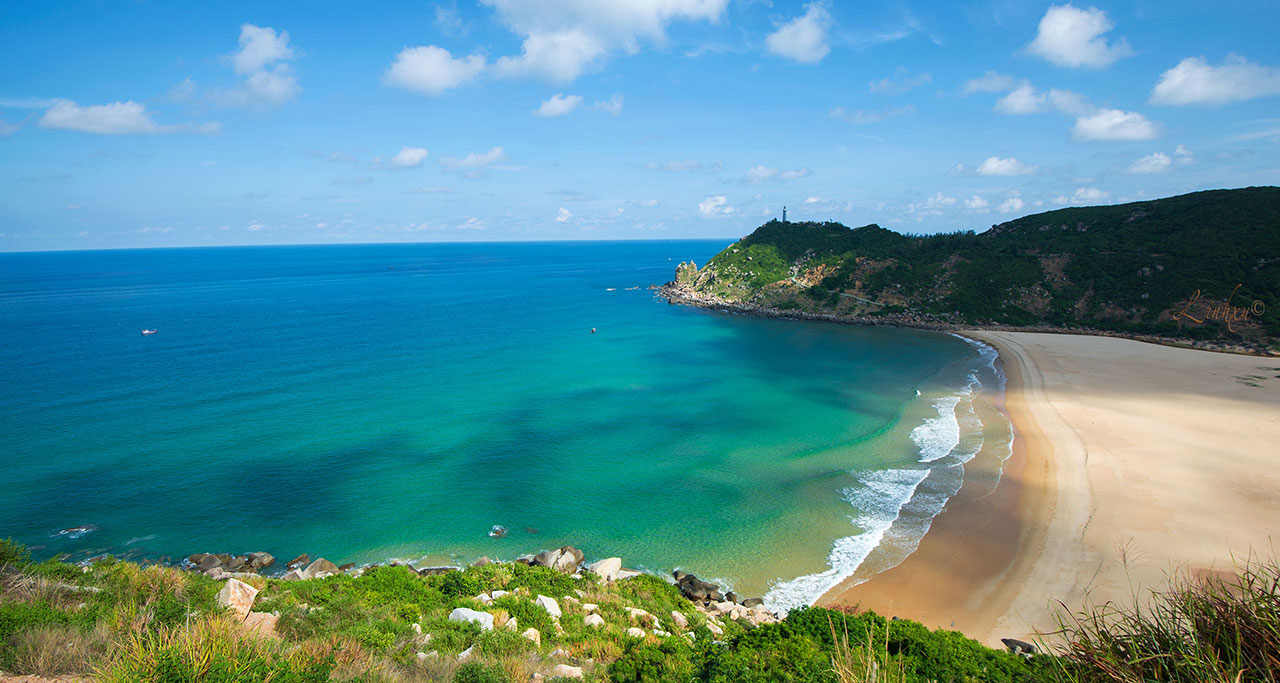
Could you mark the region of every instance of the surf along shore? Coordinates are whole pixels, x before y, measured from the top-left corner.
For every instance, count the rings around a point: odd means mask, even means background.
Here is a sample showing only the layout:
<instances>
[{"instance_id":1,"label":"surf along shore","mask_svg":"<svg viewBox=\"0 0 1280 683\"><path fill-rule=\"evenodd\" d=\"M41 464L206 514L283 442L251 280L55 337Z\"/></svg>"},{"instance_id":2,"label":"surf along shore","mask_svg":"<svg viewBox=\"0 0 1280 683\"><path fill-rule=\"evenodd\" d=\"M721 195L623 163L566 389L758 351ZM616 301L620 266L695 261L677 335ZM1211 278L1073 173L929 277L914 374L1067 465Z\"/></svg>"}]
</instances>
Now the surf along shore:
<instances>
[{"instance_id":1,"label":"surf along shore","mask_svg":"<svg viewBox=\"0 0 1280 683\"><path fill-rule=\"evenodd\" d=\"M916 552L894 568L868 578L855 575L819 598L818 606L851 605L962 632L991 646L1004 637L1028 638L1055 630L1054 612L1111 602L1129 606L1141 591L1164 586L1170 573L1228 571L1252 554L1272 557L1280 512L1280 474L1274 467L1280 435L1280 360L1164 346L1120 338L1021 332L967 331L963 335L996 346L1008 380L1004 407L1015 428L1014 448L994 489L980 477L970 478L935 519Z\"/></svg>"}]
</instances>

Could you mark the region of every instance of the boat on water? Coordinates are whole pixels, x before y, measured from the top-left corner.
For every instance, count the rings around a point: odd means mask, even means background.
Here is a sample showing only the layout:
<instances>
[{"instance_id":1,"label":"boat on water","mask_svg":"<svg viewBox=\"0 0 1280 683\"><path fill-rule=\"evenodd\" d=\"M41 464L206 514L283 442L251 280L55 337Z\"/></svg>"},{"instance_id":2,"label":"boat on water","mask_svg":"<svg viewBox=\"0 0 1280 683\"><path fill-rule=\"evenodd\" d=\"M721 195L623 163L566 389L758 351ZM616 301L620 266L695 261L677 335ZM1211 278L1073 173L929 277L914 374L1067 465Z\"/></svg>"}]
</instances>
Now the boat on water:
<instances>
[{"instance_id":1,"label":"boat on water","mask_svg":"<svg viewBox=\"0 0 1280 683\"><path fill-rule=\"evenodd\" d=\"M155 334L159 331L156 329L145 329L141 330L141 335L146 336Z\"/></svg>"}]
</instances>

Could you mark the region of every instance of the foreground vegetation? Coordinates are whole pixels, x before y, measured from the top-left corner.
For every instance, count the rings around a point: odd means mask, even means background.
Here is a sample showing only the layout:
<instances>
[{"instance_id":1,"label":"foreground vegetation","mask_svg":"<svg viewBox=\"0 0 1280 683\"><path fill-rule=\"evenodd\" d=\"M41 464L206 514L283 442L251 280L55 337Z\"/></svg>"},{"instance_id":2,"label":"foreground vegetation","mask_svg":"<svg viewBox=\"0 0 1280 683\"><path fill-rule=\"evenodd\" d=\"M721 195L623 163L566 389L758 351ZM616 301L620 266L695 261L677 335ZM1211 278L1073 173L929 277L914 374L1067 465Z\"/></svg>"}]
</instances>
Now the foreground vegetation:
<instances>
[{"instance_id":1,"label":"foreground vegetation","mask_svg":"<svg viewBox=\"0 0 1280 683\"><path fill-rule=\"evenodd\" d=\"M715 256L701 269L678 269L676 281L696 292L731 302L850 316L908 316L913 320L975 325L1043 326L1098 330L1198 340L1220 340L1276 348L1280 340L1280 187L1260 187L1235 190L1218 190L1119 205L1061 209L1007 221L977 235L972 231L926 236L905 235L873 225L852 229L838 223L769 222ZM1223 303L1236 308L1214 309Z\"/></svg>"},{"instance_id":2,"label":"foreground vegetation","mask_svg":"<svg viewBox=\"0 0 1280 683\"><path fill-rule=\"evenodd\" d=\"M914 622L815 608L794 611L779 623L754 626L745 620L712 622L667 581L646 575L602 585L587 571L577 578L542 567L503 562L427 577L402 566L372 568L360 576L340 575L300 582L243 576L260 590L252 610L279 614L274 636L251 633L215 600L224 583L194 572L108 560L84 567L53 561L32 563L19 545L0 542L0 670L41 675L77 674L103 681L247 682L400 681L523 682L538 674L550 678L556 664L577 665L586 681L812 681L816 682L1035 681L1275 681L1280 673L1280 574L1275 563L1248 568L1240 580L1189 583L1153 601L1154 609L1077 614L1067 620L1061 655L1026 658L988 648L955 632L931 631ZM494 616L494 630L447 618L455 607L471 608ZM626 633L638 623L627 609L643 609L655 618L639 637ZM532 599L538 595L555 598L564 612L556 619ZM508 619L539 632L539 643L507 627ZM588 608L605 619L601 627L587 624ZM474 596L507 590L487 604Z\"/></svg>"}]
</instances>

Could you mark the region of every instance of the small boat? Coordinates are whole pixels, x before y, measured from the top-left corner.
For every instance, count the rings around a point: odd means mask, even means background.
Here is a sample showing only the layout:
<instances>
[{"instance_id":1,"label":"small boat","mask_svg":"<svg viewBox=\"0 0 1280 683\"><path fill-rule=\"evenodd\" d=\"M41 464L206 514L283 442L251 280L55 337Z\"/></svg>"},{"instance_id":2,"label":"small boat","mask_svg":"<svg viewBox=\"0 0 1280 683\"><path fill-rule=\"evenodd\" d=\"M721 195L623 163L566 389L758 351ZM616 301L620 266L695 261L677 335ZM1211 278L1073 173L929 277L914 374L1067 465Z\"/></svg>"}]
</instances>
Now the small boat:
<instances>
[{"instance_id":1,"label":"small boat","mask_svg":"<svg viewBox=\"0 0 1280 683\"><path fill-rule=\"evenodd\" d=\"M609 292L616 291L616 288L612 288L612 287L610 288L606 288L606 291L611 291Z\"/></svg>"},{"instance_id":2,"label":"small boat","mask_svg":"<svg viewBox=\"0 0 1280 683\"><path fill-rule=\"evenodd\" d=\"M591 334L595 334L596 333L596 329L594 326L590 331Z\"/></svg>"},{"instance_id":3,"label":"small boat","mask_svg":"<svg viewBox=\"0 0 1280 683\"><path fill-rule=\"evenodd\" d=\"M156 329L145 329L141 330L141 335L146 336L155 334L159 331Z\"/></svg>"}]
</instances>

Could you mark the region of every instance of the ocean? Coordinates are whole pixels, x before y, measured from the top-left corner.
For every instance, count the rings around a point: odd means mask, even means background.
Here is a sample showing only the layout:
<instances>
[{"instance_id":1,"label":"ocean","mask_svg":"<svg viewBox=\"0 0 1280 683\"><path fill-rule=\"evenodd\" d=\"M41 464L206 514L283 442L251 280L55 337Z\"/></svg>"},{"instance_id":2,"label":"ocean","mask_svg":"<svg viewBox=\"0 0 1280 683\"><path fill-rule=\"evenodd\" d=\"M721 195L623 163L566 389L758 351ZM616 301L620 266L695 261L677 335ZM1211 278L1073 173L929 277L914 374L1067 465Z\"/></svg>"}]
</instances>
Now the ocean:
<instances>
[{"instance_id":1,"label":"ocean","mask_svg":"<svg viewBox=\"0 0 1280 683\"><path fill-rule=\"evenodd\" d=\"M670 305L646 288L669 280L681 259L703 263L728 243L697 241L290 246L0 254L0 534L34 547L37 557L114 555L158 561L200 552L269 551L282 561L304 552L342 563L402 559L436 565L515 557L568 543L581 547L589 559L620 555L624 565L664 573L679 567L784 608L806 604L847 576L891 567L914 548L979 451L994 453L995 475L1013 437L996 401L1004 385L993 350L947 333L753 318Z\"/></svg>"}]
</instances>

